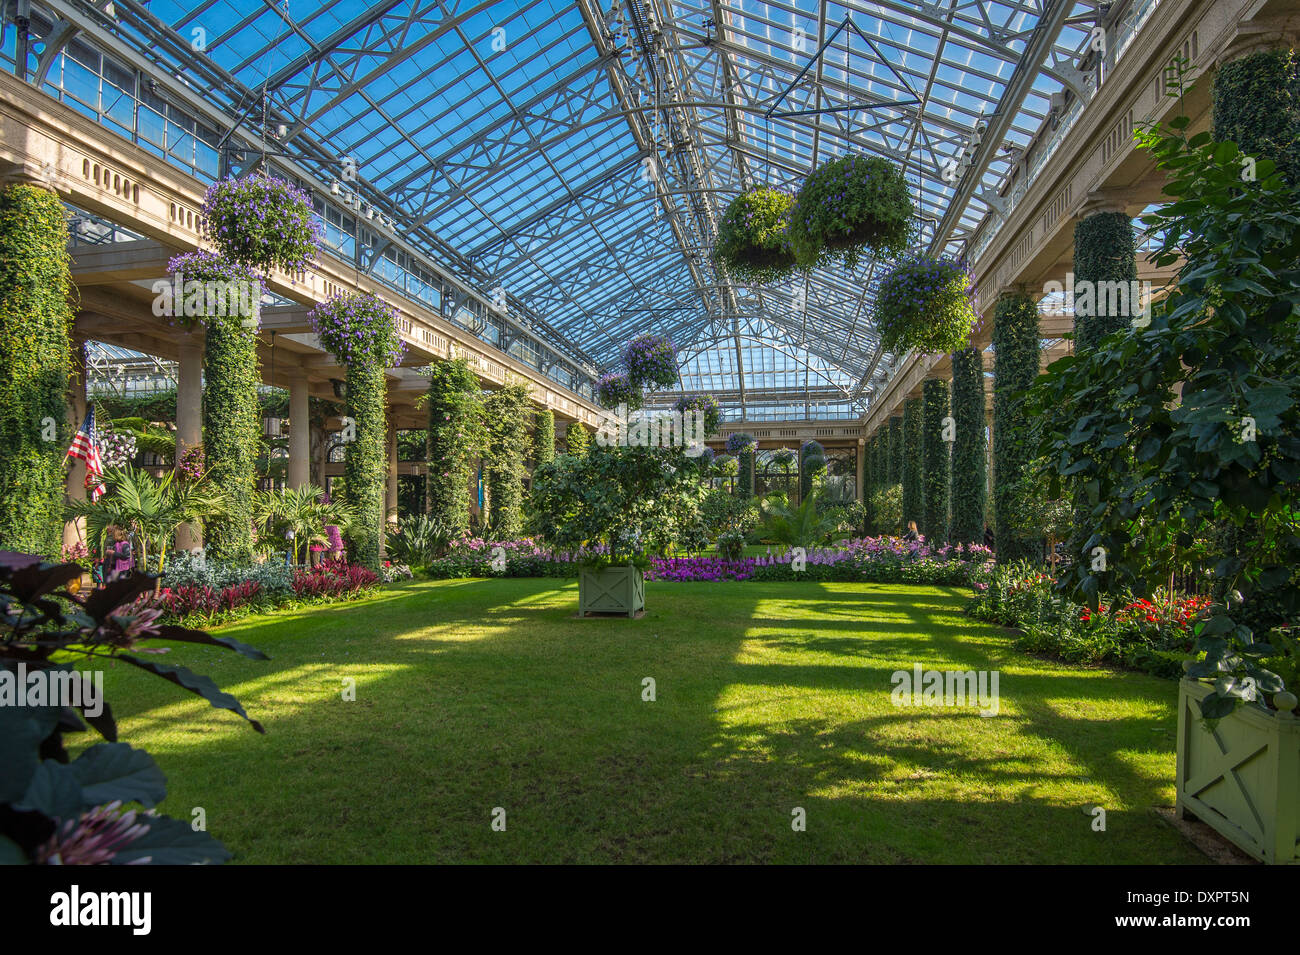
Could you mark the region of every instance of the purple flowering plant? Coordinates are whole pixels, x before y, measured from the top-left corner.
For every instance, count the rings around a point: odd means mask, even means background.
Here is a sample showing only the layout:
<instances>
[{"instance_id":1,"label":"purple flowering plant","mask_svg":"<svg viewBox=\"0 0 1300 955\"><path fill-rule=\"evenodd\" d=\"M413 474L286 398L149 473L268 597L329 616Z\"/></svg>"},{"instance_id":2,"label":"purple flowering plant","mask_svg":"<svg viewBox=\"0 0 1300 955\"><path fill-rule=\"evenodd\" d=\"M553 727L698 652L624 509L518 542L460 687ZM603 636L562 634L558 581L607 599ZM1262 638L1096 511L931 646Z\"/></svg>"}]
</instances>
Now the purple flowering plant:
<instances>
[{"instance_id":1,"label":"purple flowering plant","mask_svg":"<svg viewBox=\"0 0 1300 955\"><path fill-rule=\"evenodd\" d=\"M790 237L790 222L796 204L793 196L769 187L759 187L743 192L731 201L721 217L714 252L715 260L721 262L736 278L763 283L773 281L789 275L795 269L796 263Z\"/></svg>"},{"instance_id":2,"label":"purple flowering plant","mask_svg":"<svg viewBox=\"0 0 1300 955\"><path fill-rule=\"evenodd\" d=\"M597 398L601 405L608 408L616 408L621 405L626 405L629 410L640 408L643 402L642 392L632 382L628 374L619 372L610 372L601 376L597 383Z\"/></svg>"},{"instance_id":3,"label":"purple flowering plant","mask_svg":"<svg viewBox=\"0 0 1300 955\"><path fill-rule=\"evenodd\" d=\"M750 433L738 432L729 435L726 444L726 449L729 454L736 455L747 452L752 451L756 445L756 440Z\"/></svg>"},{"instance_id":4,"label":"purple flowering plant","mask_svg":"<svg viewBox=\"0 0 1300 955\"><path fill-rule=\"evenodd\" d=\"M630 341L623 351L623 360L628 378L634 387L658 386L664 388L671 387L677 383L679 375L675 348L671 341L662 335L644 334Z\"/></svg>"},{"instance_id":5,"label":"purple flowering plant","mask_svg":"<svg viewBox=\"0 0 1300 955\"><path fill-rule=\"evenodd\" d=\"M899 255L906 251L914 235L914 208L907 183L900 168L882 158L850 154L827 162L807 176L799 192L791 219L790 238L796 261L802 269L839 262L850 270L855 269L863 250L878 258Z\"/></svg>"},{"instance_id":6,"label":"purple flowering plant","mask_svg":"<svg viewBox=\"0 0 1300 955\"><path fill-rule=\"evenodd\" d=\"M263 173L244 177L221 179L208 188L202 207L201 215L206 235L228 259L265 272L275 267L289 273L305 271L311 264L321 243L321 227L314 214L309 194L297 185Z\"/></svg>"},{"instance_id":7,"label":"purple flowering plant","mask_svg":"<svg viewBox=\"0 0 1300 955\"><path fill-rule=\"evenodd\" d=\"M680 397L675 403L674 407L676 411L684 415L693 411L702 412L706 436L716 433L721 419L721 414L718 401L714 396L705 394Z\"/></svg>"},{"instance_id":8,"label":"purple flowering plant","mask_svg":"<svg viewBox=\"0 0 1300 955\"><path fill-rule=\"evenodd\" d=\"M396 309L374 294L353 291L338 293L313 308L309 315L311 326L325 348L346 365L358 367L372 366L395 367L400 364L406 347L398 331Z\"/></svg>"},{"instance_id":9,"label":"purple flowering plant","mask_svg":"<svg viewBox=\"0 0 1300 955\"><path fill-rule=\"evenodd\" d=\"M909 349L930 353L948 353L965 348L976 321L974 298L975 283L968 265L957 258L914 255L895 265L881 280L874 307L874 320L880 335L882 348L898 354Z\"/></svg>"}]
</instances>

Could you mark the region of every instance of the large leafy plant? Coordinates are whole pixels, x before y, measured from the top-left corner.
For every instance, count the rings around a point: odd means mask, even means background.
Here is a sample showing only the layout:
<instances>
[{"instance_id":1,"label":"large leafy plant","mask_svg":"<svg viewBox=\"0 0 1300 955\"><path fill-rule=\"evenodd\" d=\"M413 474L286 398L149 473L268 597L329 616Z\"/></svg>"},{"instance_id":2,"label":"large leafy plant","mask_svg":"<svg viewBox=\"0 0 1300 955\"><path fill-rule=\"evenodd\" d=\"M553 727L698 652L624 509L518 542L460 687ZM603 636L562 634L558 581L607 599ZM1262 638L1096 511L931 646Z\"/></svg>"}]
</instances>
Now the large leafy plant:
<instances>
[{"instance_id":1,"label":"large leafy plant","mask_svg":"<svg viewBox=\"0 0 1300 955\"><path fill-rule=\"evenodd\" d=\"M123 808L136 802L149 811L165 796L165 777L147 752L117 741L117 726L109 706L35 705L0 705L0 862L15 864L185 863L224 862L231 854L205 831L193 829L189 821ZM140 598L154 589L156 577L137 573L84 596L75 591L82 572L77 563L48 564L33 556L0 551L0 667L12 677L37 674L70 685L90 678L72 670L73 661L116 661L151 673L249 720L255 730L264 732L235 698L184 666L160 663L141 655L140 641L157 639L229 649L252 659L265 660L266 655L234 639L158 622L160 610L144 608ZM88 723L107 741L89 746L73 761L65 748L64 734L85 732ZM73 691L69 699L91 702Z\"/></svg>"},{"instance_id":2,"label":"large leafy plant","mask_svg":"<svg viewBox=\"0 0 1300 955\"><path fill-rule=\"evenodd\" d=\"M730 202L720 220L714 255L734 277L760 283L773 281L790 274L795 267L795 259L790 238L790 221L795 202L793 196L769 187L759 187L743 192Z\"/></svg>"},{"instance_id":3,"label":"large leafy plant","mask_svg":"<svg viewBox=\"0 0 1300 955\"><path fill-rule=\"evenodd\" d=\"M964 348L977 318L974 306L974 281L967 265L956 259L926 255L917 255L895 265L881 281L874 309L874 319L880 335L880 346L887 351L899 353L912 349L928 353L945 353Z\"/></svg>"},{"instance_id":4,"label":"large leafy plant","mask_svg":"<svg viewBox=\"0 0 1300 955\"><path fill-rule=\"evenodd\" d=\"M823 543L838 529L838 516L825 513L820 506L820 496L816 491L806 495L797 506L791 506L787 496L781 493L769 495L761 500L759 506L762 522L758 533L761 540L769 540L785 548L794 547L812 547Z\"/></svg>"},{"instance_id":5,"label":"large leafy plant","mask_svg":"<svg viewBox=\"0 0 1300 955\"><path fill-rule=\"evenodd\" d=\"M1208 522L1224 522L1237 529L1239 541L1213 568L1222 596L1197 625L1196 658L1187 665L1189 676L1216 682L1202 709L1209 719L1224 716L1244 699L1263 707L1270 695L1285 691L1280 677L1261 663L1276 653L1262 629L1293 620L1300 607L1300 519L1294 499L1300 476L1300 312L1300 201L1269 159L1247 163L1235 144L1214 141L1208 132L1188 137L1186 116L1137 137L1167 176L1168 204L1142 219L1159 245L1153 257L1158 267L1182 262L1174 291L1154 308L1149 326L1110 335L1085 354L1056 361L1033 393L1032 407L1044 423L1041 452L1053 457L1058 475L1081 486L1087 534L1083 556L1106 558L1079 560L1063 572L1064 581L1095 609L1100 594L1129 588L1148 596L1168 572L1168 535L1151 531L1174 523L1187 536ZM1271 608L1271 620L1249 611L1262 605Z\"/></svg>"},{"instance_id":6,"label":"large leafy plant","mask_svg":"<svg viewBox=\"0 0 1300 955\"><path fill-rule=\"evenodd\" d=\"M903 254L915 233L912 218L914 210L907 183L900 168L881 158L850 154L825 163L807 177L800 190L791 219L790 238L797 263L804 268L840 262L847 268L854 269L863 251L879 257Z\"/></svg>"},{"instance_id":7,"label":"large leafy plant","mask_svg":"<svg viewBox=\"0 0 1300 955\"><path fill-rule=\"evenodd\" d=\"M678 448L595 446L584 457L565 455L535 469L530 500L530 529L558 552L581 555L597 563L644 563L648 553L664 553L674 542L673 531L685 525L688 499L698 496L699 467Z\"/></svg>"}]
</instances>

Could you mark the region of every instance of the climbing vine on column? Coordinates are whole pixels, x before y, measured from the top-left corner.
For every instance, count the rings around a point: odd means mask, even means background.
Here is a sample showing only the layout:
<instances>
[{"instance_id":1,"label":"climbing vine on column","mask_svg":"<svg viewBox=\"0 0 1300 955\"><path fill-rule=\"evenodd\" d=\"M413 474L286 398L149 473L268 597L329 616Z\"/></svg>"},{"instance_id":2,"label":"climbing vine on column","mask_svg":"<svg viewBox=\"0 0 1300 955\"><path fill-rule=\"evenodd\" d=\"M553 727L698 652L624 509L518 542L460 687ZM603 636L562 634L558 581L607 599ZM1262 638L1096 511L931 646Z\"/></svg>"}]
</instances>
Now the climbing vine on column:
<instances>
[{"instance_id":1,"label":"climbing vine on column","mask_svg":"<svg viewBox=\"0 0 1300 955\"><path fill-rule=\"evenodd\" d=\"M262 280L252 269L204 249L172 258L167 268L174 276L183 276L183 299L171 302L173 315L183 327L201 323L206 337L203 360L202 429L204 457L210 481L224 492L225 508L204 521L204 539L210 556L234 563L248 563L253 557L252 497L256 482L256 467L262 426L258 393L260 378L257 341Z\"/></svg>"},{"instance_id":2,"label":"climbing vine on column","mask_svg":"<svg viewBox=\"0 0 1300 955\"><path fill-rule=\"evenodd\" d=\"M1075 333L1076 352L1093 348L1107 336L1131 325L1139 303L1128 301L1132 283L1137 280L1136 241L1132 221L1125 212L1097 212L1077 222L1074 233ZM1121 283L1124 292L1112 294L1105 291L1113 283Z\"/></svg>"},{"instance_id":3,"label":"climbing vine on column","mask_svg":"<svg viewBox=\"0 0 1300 955\"><path fill-rule=\"evenodd\" d=\"M1273 160L1290 185L1300 185L1300 58L1291 48L1256 52L1219 66L1215 72L1212 90L1214 140L1235 142L1242 152L1256 158Z\"/></svg>"},{"instance_id":4,"label":"climbing vine on column","mask_svg":"<svg viewBox=\"0 0 1300 955\"><path fill-rule=\"evenodd\" d=\"M64 207L56 194L29 184L0 186L0 538L5 548L57 558L60 552L65 474L61 463L68 445L67 390L71 372L70 260L66 250L68 239Z\"/></svg>"},{"instance_id":5,"label":"climbing vine on column","mask_svg":"<svg viewBox=\"0 0 1300 955\"><path fill-rule=\"evenodd\" d=\"M314 308L310 314L311 324L321 342L346 368L345 408L353 431L352 440L345 443L345 494L354 516L348 531L350 559L373 569L379 568L386 484L387 459L386 386L384 369L400 364L405 347L397 330L395 309L373 294L358 292L339 293Z\"/></svg>"},{"instance_id":6,"label":"climbing vine on column","mask_svg":"<svg viewBox=\"0 0 1300 955\"><path fill-rule=\"evenodd\" d=\"M1004 295L995 306L992 339L995 355L993 417L993 506L995 546L999 563L1006 563L1022 557L1038 558L1041 542L1016 533L1017 517L1026 507L1023 497L1029 465L1033 458L1033 433L1024 407L1025 393L1037 378L1039 362L1038 308L1034 299L1022 292Z\"/></svg>"},{"instance_id":7,"label":"climbing vine on column","mask_svg":"<svg viewBox=\"0 0 1300 955\"><path fill-rule=\"evenodd\" d=\"M433 362L430 367L429 384L427 395L428 425L426 436L426 453L428 464L426 480L427 498L430 516L444 524L453 536L468 533L470 526L470 483L475 463L484 451L483 401L478 378L463 358Z\"/></svg>"},{"instance_id":8,"label":"climbing vine on column","mask_svg":"<svg viewBox=\"0 0 1300 955\"><path fill-rule=\"evenodd\" d=\"M536 464L540 466L553 460L555 455L555 424L554 413L549 409L543 409L536 414L536 430L534 444L535 449L534 456Z\"/></svg>"},{"instance_id":9,"label":"climbing vine on column","mask_svg":"<svg viewBox=\"0 0 1300 955\"><path fill-rule=\"evenodd\" d=\"M982 543L986 502L986 453L984 381L982 356L976 348L969 348L952 354L953 377L951 399L954 428L951 462L951 521L949 539L951 543Z\"/></svg>"},{"instance_id":10,"label":"climbing vine on column","mask_svg":"<svg viewBox=\"0 0 1300 955\"><path fill-rule=\"evenodd\" d=\"M512 384L491 393L485 401L487 448L485 460L485 475L488 488L488 530L494 540L509 540L519 537L523 528L524 471L530 446L530 426L533 413L527 384Z\"/></svg>"},{"instance_id":11,"label":"climbing vine on column","mask_svg":"<svg viewBox=\"0 0 1300 955\"><path fill-rule=\"evenodd\" d=\"M920 527L927 540L936 543L947 539L950 471L949 451L950 443L945 440L945 419L949 417L949 396L948 383L941 379L929 379L923 383L922 502L923 520Z\"/></svg>"},{"instance_id":12,"label":"climbing vine on column","mask_svg":"<svg viewBox=\"0 0 1300 955\"><path fill-rule=\"evenodd\" d=\"M887 483L892 486L901 484L902 480L903 445L903 420L901 416L892 416L888 424L888 472Z\"/></svg>"},{"instance_id":13,"label":"climbing vine on column","mask_svg":"<svg viewBox=\"0 0 1300 955\"><path fill-rule=\"evenodd\" d=\"M918 527L924 523L923 502L923 468L922 445L923 432L922 399L913 397L905 399L902 423L902 521L905 529L910 521L917 521Z\"/></svg>"}]
</instances>

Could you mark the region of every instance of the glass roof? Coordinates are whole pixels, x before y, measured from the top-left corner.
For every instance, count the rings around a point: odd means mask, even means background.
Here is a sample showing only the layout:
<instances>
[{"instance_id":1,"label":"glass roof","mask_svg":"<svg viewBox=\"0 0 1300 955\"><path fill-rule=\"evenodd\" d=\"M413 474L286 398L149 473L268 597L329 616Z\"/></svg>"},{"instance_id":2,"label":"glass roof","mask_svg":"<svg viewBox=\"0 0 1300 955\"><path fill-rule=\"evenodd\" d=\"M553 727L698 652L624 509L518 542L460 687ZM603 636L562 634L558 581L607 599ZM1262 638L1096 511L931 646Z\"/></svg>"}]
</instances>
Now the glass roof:
<instances>
[{"instance_id":1,"label":"glass roof","mask_svg":"<svg viewBox=\"0 0 1300 955\"><path fill-rule=\"evenodd\" d=\"M732 417L808 412L833 418L860 411L897 357L880 351L870 308L883 263L865 259L854 272L828 268L766 287L740 285L714 268L709 253L726 203L749 184L766 184L792 191L817 164L851 150L885 156L903 167L918 207L919 245L961 253L1019 156L1044 126L1053 93L1082 83L1076 64L1086 50L1099 4L1072 0L850 0L622 0L350 3L342 0L114 1L110 14L92 10L97 27L117 36L228 117L233 143L266 143L326 184L343 179L386 217L407 242L476 282L484 294L499 286L600 371L614 366L623 343L645 330L669 335L682 353L684 390L717 392Z\"/></svg>"}]
</instances>

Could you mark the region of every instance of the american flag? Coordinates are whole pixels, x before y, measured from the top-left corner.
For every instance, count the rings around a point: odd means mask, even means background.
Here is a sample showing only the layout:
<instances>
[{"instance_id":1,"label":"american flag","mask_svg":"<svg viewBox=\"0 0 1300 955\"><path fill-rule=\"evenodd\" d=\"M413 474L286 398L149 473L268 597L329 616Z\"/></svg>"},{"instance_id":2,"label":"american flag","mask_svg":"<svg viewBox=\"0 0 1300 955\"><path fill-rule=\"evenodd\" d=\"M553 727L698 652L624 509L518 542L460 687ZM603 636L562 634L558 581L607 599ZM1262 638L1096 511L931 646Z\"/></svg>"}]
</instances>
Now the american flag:
<instances>
[{"instance_id":1,"label":"american flag","mask_svg":"<svg viewBox=\"0 0 1300 955\"><path fill-rule=\"evenodd\" d=\"M85 484L93 502L106 492L102 482L104 471L95 423L94 409L92 405L88 410L86 417L76 434L67 453L67 457L75 458L85 462L87 472Z\"/></svg>"}]
</instances>

